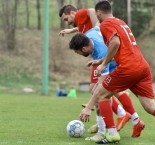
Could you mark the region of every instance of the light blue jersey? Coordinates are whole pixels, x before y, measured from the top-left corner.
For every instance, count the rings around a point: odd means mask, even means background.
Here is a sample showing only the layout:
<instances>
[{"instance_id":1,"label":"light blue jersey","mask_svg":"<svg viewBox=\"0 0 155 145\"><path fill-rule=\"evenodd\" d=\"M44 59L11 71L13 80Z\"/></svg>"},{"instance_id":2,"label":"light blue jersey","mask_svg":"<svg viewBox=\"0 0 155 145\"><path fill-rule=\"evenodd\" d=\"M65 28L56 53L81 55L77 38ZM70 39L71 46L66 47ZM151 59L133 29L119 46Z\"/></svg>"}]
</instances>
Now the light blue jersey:
<instances>
[{"instance_id":1,"label":"light blue jersey","mask_svg":"<svg viewBox=\"0 0 155 145\"><path fill-rule=\"evenodd\" d=\"M97 26L94 27L85 33L86 36L92 41L94 48L92 54L90 54L93 59L93 60L97 60L105 57L108 50L108 49L104 42L102 35L100 31L100 28ZM106 75L110 73L108 72L112 72L115 69L117 65L115 61L113 61L109 63L108 64L104 70L102 71L102 75Z\"/></svg>"}]
</instances>

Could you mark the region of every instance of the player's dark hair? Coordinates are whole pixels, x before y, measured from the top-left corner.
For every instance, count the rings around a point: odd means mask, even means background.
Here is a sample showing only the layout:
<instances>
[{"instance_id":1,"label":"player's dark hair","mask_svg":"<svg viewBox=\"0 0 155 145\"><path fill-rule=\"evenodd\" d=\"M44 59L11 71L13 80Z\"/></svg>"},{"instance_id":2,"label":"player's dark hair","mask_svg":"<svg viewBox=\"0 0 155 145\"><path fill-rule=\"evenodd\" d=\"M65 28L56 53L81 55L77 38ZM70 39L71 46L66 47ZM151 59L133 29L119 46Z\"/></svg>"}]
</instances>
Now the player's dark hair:
<instances>
[{"instance_id":1,"label":"player's dark hair","mask_svg":"<svg viewBox=\"0 0 155 145\"><path fill-rule=\"evenodd\" d=\"M77 11L77 8L73 7L75 6L69 5L65 5L61 7L59 11L59 17L61 17L63 13L67 15L68 13L69 15L71 11Z\"/></svg>"},{"instance_id":2,"label":"player's dark hair","mask_svg":"<svg viewBox=\"0 0 155 145\"><path fill-rule=\"evenodd\" d=\"M83 47L88 46L90 41L88 37L81 33L76 33L78 34L74 35L69 43L69 45L70 49L75 50L82 50Z\"/></svg>"},{"instance_id":3,"label":"player's dark hair","mask_svg":"<svg viewBox=\"0 0 155 145\"><path fill-rule=\"evenodd\" d=\"M102 0L98 2L95 6L95 11L100 10L105 12L106 13L111 13L112 12L112 8L110 4L107 0Z\"/></svg>"}]
</instances>

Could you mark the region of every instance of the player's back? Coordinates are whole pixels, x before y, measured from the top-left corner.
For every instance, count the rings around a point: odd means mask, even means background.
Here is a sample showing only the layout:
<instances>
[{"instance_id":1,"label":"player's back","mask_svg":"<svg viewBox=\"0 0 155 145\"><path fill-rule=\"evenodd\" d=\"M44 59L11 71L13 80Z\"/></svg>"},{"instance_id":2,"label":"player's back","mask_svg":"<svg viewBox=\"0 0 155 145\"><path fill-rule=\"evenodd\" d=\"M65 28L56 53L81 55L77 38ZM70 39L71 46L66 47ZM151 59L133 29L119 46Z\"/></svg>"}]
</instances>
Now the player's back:
<instances>
[{"instance_id":1,"label":"player's back","mask_svg":"<svg viewBox=\"0 0 155 145\"><path fill-rule=\"evenodd\" d=\"M106 56L107 51L107 47L104 42L102 35L98 26L96 26L94 27L85 33L85 35L92 41L94 48L93 46L93 51L91 55L91 57L95 60L100 59Z\"/></svg>"},{"instance_id":2,"label":"player's back","mask_svg":"<svg viewBox=\"0 0 155 145\"><path fill-rule=\"evenodd\" d=\"M105 38L105 43L108 45L110 41L111 38L115 35L117 35L120 39L120 46L114 58L116 58L115 59L117 63L120 68L119 70L127 72L137 71L148 64L147 63L143 57L141 52L130 29L125 22L121 20L114 17L110 18L108 18L103 21L100 27L102 33Z\"/></svg>"},{"instance_id":3,"label":"player's back","mask_svg":"<svg viewBox=\"0 0 155 145\"><path fill-rule=\"evenodd\" d=\"M91 57L95 60L97 60L105 57L107 53L108 49L104 42L102 35L98 26L95 26L95 27L86 32L85 34L93 43L93 51L91 55ZM108 73L113 71L117 66L116 62L115 61L111 61L113 62L108 63L106 67L102 72L102 75L107 75Z\"/></svg>"}]
</instances>

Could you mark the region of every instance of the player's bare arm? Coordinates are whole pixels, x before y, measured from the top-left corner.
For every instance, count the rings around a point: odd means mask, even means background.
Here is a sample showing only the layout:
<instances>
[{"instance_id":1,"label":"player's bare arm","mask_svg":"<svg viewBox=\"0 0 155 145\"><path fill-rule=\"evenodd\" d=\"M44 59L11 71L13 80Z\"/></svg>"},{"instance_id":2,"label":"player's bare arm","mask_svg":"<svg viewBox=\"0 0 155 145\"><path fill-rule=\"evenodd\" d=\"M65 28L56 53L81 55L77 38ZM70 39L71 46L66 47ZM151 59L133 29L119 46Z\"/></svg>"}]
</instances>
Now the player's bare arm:
<instances>
[{"instance_id":1,"label":"player's bare arm","mask_svg":"<svg viewBox=\"0 0 155 145\"><path fill-rule=\"evenodd\" d=\"M97 60L92 60L87 63L86 66L91 67L89 66L99 65L103 62L104 58Z\"/></svg>"},{"instance_id":2,"label":"player's bare arm","mask_svg":"<svg viewBox=\"0 0 155 145\"><path fill-rule=\"evenodd\" d=\"M89 66L99 65L103 62L104 58L103 58L96 60L92 60L87 63L86 66L91 67ZM114 61L114 57L113 59L110 61Z\"/></svg>"},{"instance_id":3,"label":"player's bare arm","mask_svg":"<svg viewBox=\"0 0 155 145\"><path fill-rule=\"evenodd\" d=\"M59 33L60 36L64 36L65 34L69 34L73 33L78 32L78 28L76 27L74 28L61 30Z\"/></svg>"},{"instance_id":4,"label":"player's bare arm","mask_svg":"<svg viewBox=\"0 0 155 145\"><path fill-rule=\"evenodd\" d=\"M89 118L91 114L91 110L99 100L100 99L102 98L99 98L99 96L95 94L96 92L100 94L101 94L102 88L103 88L102 84L98 84L98 85L94 93L87 104L87 106L81 111L80 116L80 120L84 122L90 121L89 120Z\"/></svg>"},{"instance_id":5,"label":"player's bare arm","mask_svg":"<svg viewBox=\"0 0 155 145\"><path fill-rule=\"evenodd\" d=\"M98 70L97 74L100 76L102 70L105 69L106 65L111 61L112 61L115 55L118 50L120 45L120 41L118 36L115 35L111 40L108 46L108 50L107 54L104 59L102 63L103 64L100 64L97 68L97 72Z\"/></svg>"},{"instance_id":6,"label":"player's bare arm","mask_svg":"<svg viewBox=\"0 0 155 145\"><path fill-rule=\"evenodd\" d=\"M99 23L99 22L96 16L95 9L94 8L90 8L89 10L88 8L88 13L90 17L93 27L100 24Z\"/></svg>"}]
</instances>

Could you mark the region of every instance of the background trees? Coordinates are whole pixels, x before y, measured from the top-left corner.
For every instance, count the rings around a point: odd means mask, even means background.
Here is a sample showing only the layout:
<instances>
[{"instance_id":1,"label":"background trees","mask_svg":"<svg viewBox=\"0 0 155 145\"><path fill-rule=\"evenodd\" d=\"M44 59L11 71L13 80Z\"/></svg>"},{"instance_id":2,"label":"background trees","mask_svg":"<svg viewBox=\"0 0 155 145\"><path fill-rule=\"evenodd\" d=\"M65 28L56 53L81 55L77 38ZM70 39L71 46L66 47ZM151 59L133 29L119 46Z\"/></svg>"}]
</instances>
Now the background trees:
<instances>
[{"instance_id":1,"label":"background trees","mask_svg":"<svg viewBox=\"0 0 155 145\"><path fill-rule=\"evenodd\" d=\"M10 80L10 76L20 78L28 78L28 77L32 78L32 72L35 76L41 76L42 66L42 59L43 37L42 26L43 28L43 4L44 0L0 0L0 69L0 82L2 77L5 81L7 76ZM64 38L60 38L58 34L61 29L67 27L60 19L58 15L58 11L61 6L65 4L72 4L78 8L93 8L94 6L99 0L49 0L49 27L50 25L49 34L50 34L49 39L49 67L50 73L49 75L53 78L57 79L64 76L68 78L72 77L78 81L78 77L85 79L86 78L84 74L88 74L88 71L83 64L86 61L71 53L73 52L68 52L68 42L72 35L68 35ZM155 73L155 57L153 52L154 50L155 26L155 0L131 0L131 10L132 26L131 28L135 36L138 38L140 46L144 54L151 66L154 75ZM113 7L113 12L115 16L120 18L127 22L127 0L109 0ZM73 68L74 72L71 72L69 68ZM82 72L83 75L79 76L79 72ZM155 74L154 77L155 80Z\"/></svg>"},{"instance_id":2,"label":"background trees","mask_svg":"<svg viewBox=\"0 0 155 145\"><path fill-rule=\"evenodd\" d=\"M5 47L9 49L15 49L16 43L15 36L16 32L16 28L22 28L31 29L35 28L41 31L42 27L43 0L25 0L21 1L17 0L1 0L0 3L0 29L4 31L5 39L4 44L5 42ZM144 29L145 29L150 26L150 22L154 14L155 8L155 1L153 0L147 1L149 0L132 0L131 2L131 6L132 30L136 37L143 33ZM63 29L66 25L59 19L58 15L58 11L62 5L67 4L72 4L78 8L79 9L83 7L94 7L95 3L99 0L88 1L88 0L83 1L81 0L51 0L53 1L49 1L50 9L50 28ZM113 12L115 16L120 18L126 21L127 23L127 0L109 0L112 4L113 8Z\"/></svg>"},{"instance_id":3,"label":"background trees","mask_svg":"<svg viewBox=\"0 0 155 145\"><path fill-rule=\"evenodd\" d=\"M132 20L131 24L131 28L135 36L138 36L143 33L143 31L149 27L151 19L152 19L154 11L155 5L155 1L139 0L131 0L131 20ZM126 22L127 22L127 0L110 0L112 4L113 8L113 12L115 16L122 19Z\"/></svg>"}]
</instances>

